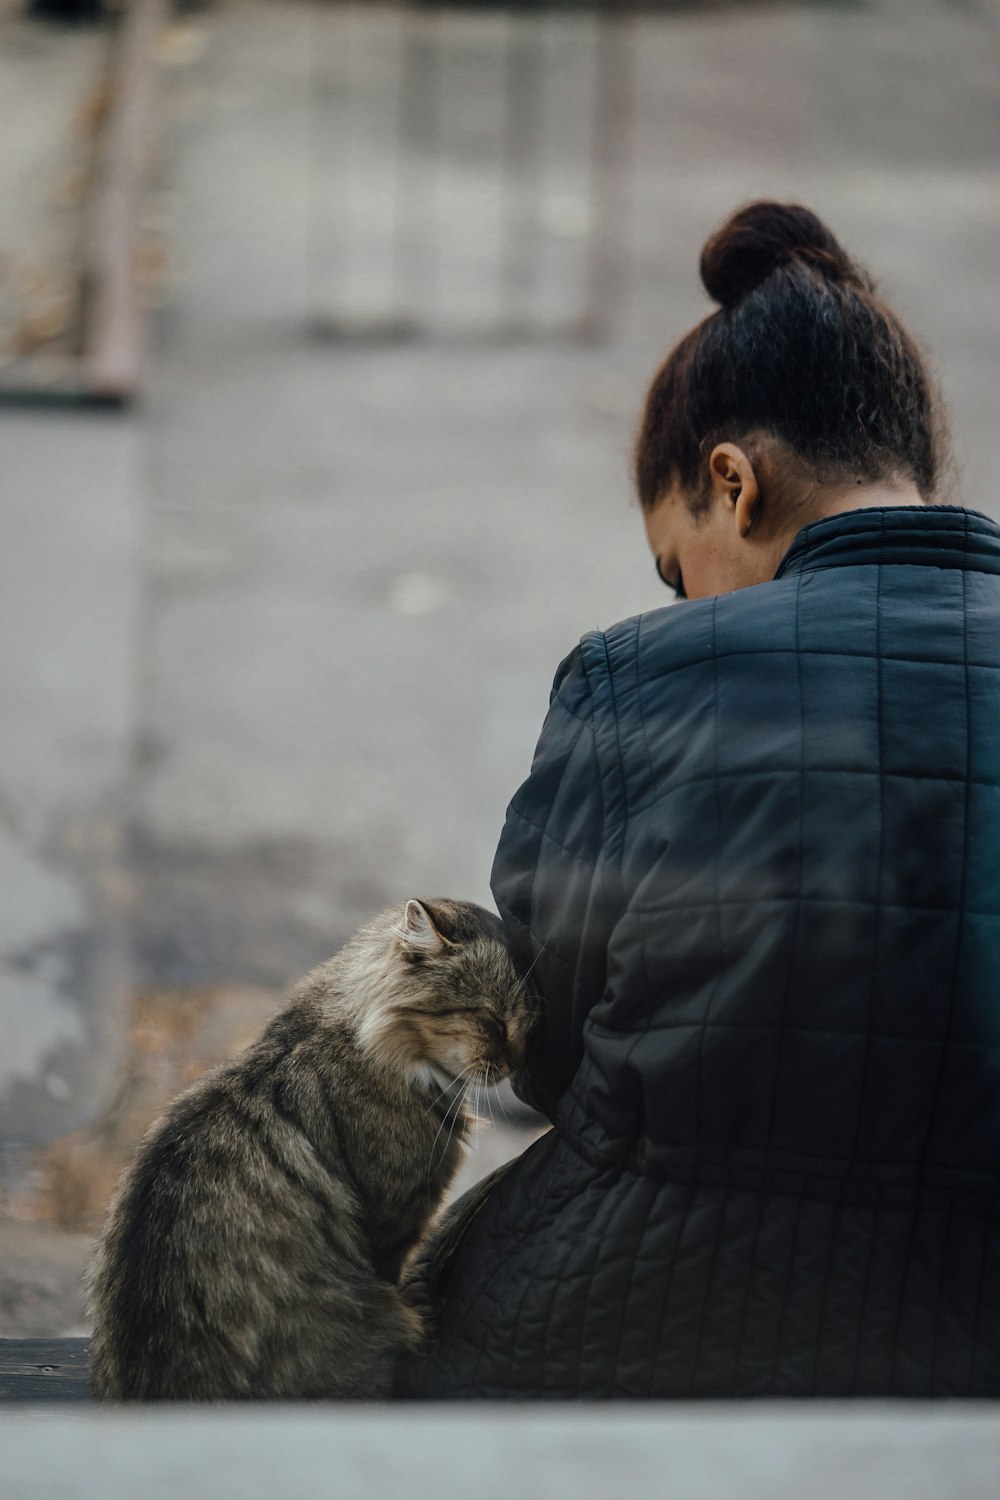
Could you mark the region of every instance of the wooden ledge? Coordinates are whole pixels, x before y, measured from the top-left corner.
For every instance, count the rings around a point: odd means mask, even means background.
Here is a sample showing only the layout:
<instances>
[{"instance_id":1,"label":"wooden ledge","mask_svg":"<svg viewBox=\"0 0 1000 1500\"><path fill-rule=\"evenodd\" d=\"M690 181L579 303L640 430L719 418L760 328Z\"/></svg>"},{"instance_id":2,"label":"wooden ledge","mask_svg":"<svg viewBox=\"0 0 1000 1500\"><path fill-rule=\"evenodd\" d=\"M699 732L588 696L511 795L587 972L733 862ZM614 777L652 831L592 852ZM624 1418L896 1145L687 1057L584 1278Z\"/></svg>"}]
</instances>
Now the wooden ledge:
<instances>
[{"instance_id":1,"label":"wooden ledge","mask_svg":"<svg viewBox=\"0 0 1000 1500\"><path fill-rule=\"evenodd\" d=\"M75 1402L91 1401L87 1380L87 1354L89 1341L84 1338L66 1339L0 1339L0 1403L45 1404Z\"/></svg>"}]
</instances>

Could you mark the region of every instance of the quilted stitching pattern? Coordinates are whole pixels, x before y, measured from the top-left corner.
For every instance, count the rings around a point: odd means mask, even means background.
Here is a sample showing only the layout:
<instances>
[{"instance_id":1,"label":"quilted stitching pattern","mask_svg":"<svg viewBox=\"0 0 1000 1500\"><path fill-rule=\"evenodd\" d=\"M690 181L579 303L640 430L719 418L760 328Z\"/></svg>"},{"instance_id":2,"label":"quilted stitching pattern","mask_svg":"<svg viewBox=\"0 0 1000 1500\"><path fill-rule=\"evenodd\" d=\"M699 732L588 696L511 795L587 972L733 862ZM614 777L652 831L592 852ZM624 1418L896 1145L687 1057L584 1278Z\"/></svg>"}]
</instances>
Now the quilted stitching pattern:
<instances>
[{"instance_id":1,"label":"quilted stitching pattern","mask_svg":"<svg viewBox=\"0 0 1000 1500\"><path fill-rule=\"evenodd\" d=\"M853 513L804 528L772 584L655 613L584 640L561 667L531 773L511 807L494 868L494 893L521 962L541 976L547 1020L523 1082L557 1125L504 1182L476 1220L451 1284L436 1351L410 1390L448 1396L1000 1395L1000 723L1000 528L971 511L933 507Z\"/></svg>"}]
</instances>

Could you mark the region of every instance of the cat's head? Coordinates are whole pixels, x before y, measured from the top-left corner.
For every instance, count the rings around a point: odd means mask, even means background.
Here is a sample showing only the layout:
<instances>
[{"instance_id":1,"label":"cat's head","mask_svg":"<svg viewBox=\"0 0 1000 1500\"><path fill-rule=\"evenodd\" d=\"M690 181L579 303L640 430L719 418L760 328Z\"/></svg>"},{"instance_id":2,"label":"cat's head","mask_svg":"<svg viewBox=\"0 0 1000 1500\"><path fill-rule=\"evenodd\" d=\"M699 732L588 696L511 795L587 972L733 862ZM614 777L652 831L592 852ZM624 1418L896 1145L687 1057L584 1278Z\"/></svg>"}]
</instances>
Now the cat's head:
<instances>
[{"instance_id":1,"label":"cat's head","mask_svg":"<svg viewBox=\"0 0 1000 1500\"><path fill-rule=\"evenodd\" d=\"M359 1021L359 1040L373 1058L404 1072L414 1081L441 1087L455 1081L496 1082L522 1067L527 1039L538 1014L537 998L530 984L517 975L500 919L473 903L437 899L406 902L383 928L388 947L387 983Z\"/></svg>"}]
</instances>

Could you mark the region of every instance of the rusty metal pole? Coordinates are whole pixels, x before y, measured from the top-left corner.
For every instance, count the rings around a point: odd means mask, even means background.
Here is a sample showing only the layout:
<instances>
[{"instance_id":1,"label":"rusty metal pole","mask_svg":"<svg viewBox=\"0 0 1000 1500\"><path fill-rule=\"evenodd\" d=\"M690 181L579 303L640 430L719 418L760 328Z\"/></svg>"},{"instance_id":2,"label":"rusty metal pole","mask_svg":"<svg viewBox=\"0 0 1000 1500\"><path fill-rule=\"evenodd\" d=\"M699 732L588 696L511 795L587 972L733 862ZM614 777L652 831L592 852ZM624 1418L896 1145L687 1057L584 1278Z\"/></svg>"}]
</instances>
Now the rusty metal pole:
<instances>
[{"instance_id":1,"label":"rusty metal pole","mask_svg":"<svg viewBox=\"0 0 1000 1500\"><path fill-rule=\"evenodd\" d=\"M170 11L169 0L132 0L117 40L119 56L112 99L97 158L95 191L90 203L83 244L82 287L82 347L83 381L89 396L122 403L140 394L143 357L143 324L136 286L137 228L142 192L149 160L157 70L155 48Z\"/></svg>"}]
</instances>

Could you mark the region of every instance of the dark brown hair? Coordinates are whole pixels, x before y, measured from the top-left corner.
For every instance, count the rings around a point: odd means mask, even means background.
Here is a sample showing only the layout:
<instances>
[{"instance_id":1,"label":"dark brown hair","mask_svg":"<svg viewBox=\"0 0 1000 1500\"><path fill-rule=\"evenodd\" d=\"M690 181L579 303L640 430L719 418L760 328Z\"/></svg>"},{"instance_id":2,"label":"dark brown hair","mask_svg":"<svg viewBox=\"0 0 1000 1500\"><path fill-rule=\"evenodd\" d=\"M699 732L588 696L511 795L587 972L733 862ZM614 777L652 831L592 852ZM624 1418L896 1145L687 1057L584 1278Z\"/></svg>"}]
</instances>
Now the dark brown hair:
<instances>
[{"instance_id":1,"label":"dark brown hair","mask_svg":"<svg viewBox=\"0 0 1000 1500\"><path fill-rule=\"evenodd\" d=\"M917 345L876 292L874 284L816 215L801 206L758 201L739 210L705 243L700 262L701 280L720 308L687 334L668 356L651 384L636 446L635 477L641 505L650 509L675 482L690 493L695 510L707 489L706 459L714 443L764 432L783 441L825 483L849 476L877 483L897 476L913 480L925 500L935 489L947 440L941 408Z\"/></svg>"}]
</instances>

